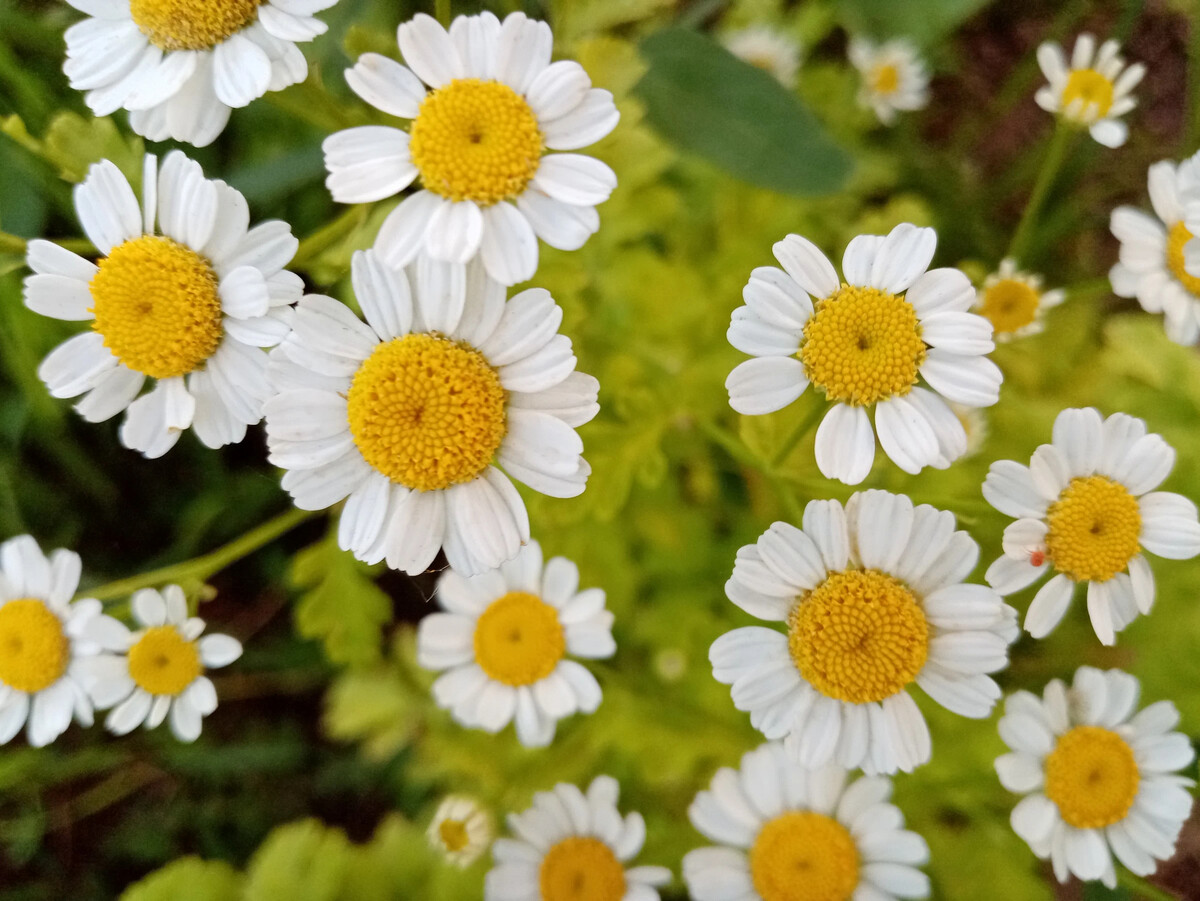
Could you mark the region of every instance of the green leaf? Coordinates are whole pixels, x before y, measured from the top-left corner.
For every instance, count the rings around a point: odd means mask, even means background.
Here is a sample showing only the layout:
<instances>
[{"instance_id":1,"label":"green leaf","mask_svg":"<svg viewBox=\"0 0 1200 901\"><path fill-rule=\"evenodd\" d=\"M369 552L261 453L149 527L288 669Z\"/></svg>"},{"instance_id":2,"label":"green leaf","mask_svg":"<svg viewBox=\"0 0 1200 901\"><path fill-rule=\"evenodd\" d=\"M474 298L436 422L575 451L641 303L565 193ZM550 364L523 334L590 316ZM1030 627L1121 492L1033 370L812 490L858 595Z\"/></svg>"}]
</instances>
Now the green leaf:
<instances>
[{"instance_id":1,"label":"green leaf","mask_svg":"<svg viewBox=\"0 0 1200 901\"><path fill-rule=\"evenodd\" d=\"M646 105L646 120L666 138L682 149L697 154L745 181L786 193L802 195L829 194L841 188L852 165L846 152L831 141L809 111L768 74L739 59L707 37L685 29L675 28L657 32L640 44L640 52L650 67L633 91Z\"/></svg>"},{"instance_id":2,"label":"green leaf","mask_svg":"<svg viewBox=\"0 0 1200 901\"><path fill-rule=\"evenodd\" d=\"M85 118L73 112L61 112L51 122L44 137L40 140L32 136L19 116L12 115L0 120L0 131L27 150L54 166L63 179L77 183L83 180L90 165L102 159L109 159L121 170L135 187L140 184L143 160L143 141L139 138L125 138L110 118Z\"/></svg>"},{"instance_id":3,"label":"green leaf","mask_svg":"<svg viewBox=\"0 0 1200 901\"><path fill-rule=\"evenodd\" d=\"M174 861L127 888L120 896L120 901L229 901L240 896L242 878L229 864L219 861L207 861L194 857L185 857Z\"/></svg>"},{"instance_id":4,"label":"green leaf","mask_svg":"<svg viewBox=\"0 0 1200 901\"><path fill-rule=\"evenodd\" d=\"M351 844L340 830L327 828L315 820L305 820L276 828L254 855L247 870L247 882L242 901L333 901L338 898L351 860Z\"/></svg>"},{"instance_id":5,"label":"green leaf","mask_svg":"<svg viewBox=\"0 0 1200 901\"><path fill-rule=\"evenodd\" d=\"M837 14L844 27L851 33L862 33L878 39L906 37L924 48L948 34L986 5L989 0L890 0L884 3L877 0L836 0Z\"/></svg>"}]
</instances>

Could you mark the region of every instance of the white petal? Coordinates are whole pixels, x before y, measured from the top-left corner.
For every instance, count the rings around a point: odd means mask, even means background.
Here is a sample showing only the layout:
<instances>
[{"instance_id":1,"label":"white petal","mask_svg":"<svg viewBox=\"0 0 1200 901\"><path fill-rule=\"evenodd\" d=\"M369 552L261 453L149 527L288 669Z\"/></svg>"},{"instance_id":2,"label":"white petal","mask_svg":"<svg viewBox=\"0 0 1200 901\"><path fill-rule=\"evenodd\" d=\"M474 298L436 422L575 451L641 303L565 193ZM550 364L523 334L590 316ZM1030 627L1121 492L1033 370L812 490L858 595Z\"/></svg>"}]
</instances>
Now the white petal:
<instances>
[{"instance_id":1,"label":"white petal","mask_svg":"<svg viewBox=\"0 0 1200 901\"><path fill-rule=\"evenodd\" d=\"M827 478L834 478L851 485L861 483L870 471L873 462L875 449L875 438L865 409L839 403L834 405L818 427L815 444L815 455L818 468Z\"/></svg>"}]
</instances>

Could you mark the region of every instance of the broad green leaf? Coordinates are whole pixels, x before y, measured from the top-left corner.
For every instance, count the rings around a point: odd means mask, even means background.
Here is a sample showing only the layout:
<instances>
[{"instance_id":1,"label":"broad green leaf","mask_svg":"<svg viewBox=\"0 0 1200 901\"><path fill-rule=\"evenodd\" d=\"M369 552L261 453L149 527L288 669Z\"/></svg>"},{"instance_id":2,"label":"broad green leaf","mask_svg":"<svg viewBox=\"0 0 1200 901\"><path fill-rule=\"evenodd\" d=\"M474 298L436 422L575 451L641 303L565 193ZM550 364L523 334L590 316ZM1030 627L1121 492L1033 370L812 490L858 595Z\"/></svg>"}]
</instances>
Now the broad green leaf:
<instances>
[{"instance_id":1,"label":"broad green leaf","mask_svg":"<svg viewBox=\"0 0 1200 901\"><path fill-rule=\"evenodd\" d=\"M39 139L31 135L20 117L13 114L0 121L0 131L29 151L54 166L63 179L76 183L83 180L90 165L102 159L108 159L117 165L135 187L140 184L144 146L141 138L125 138L110 118L87 118L71 112L63 112L53 118L43 138Z\"/></svg>"},{"instance_id":2,"label":"broad green leaf","mask_svg":"<svg viewBox=\"0 0 1200 901\"><path fill-rule=\"evenodd\" d=\"M174 861L127 888L120 896L120 901L229 901L240 897L242 878L229 864L221 861L207 861L194 857L185 857Z\"/></svg>"},{"instance_id":3,"label":"broad green leaf","mask_svg":"<svg viewBox=\"0 0 1200 901\"><path fill-rule=\"evenodd\" d=\"M284 825L274 830L254 855L247 869L243 901L332 901L339 897L351 859L352 846L340 830L327 828L317 820L306 820Z\"/></svg>"},{"instance_id":4,"label":"broad green leaf","mask_svg":"<svg viewBox=\"0 0 1200 901\"><path fill-rule=\"evenodd\" d=\"M927 47L951 32L986 5L989 0L891 0L884 2L877 0L836 0L837 13L844 27L853 34L860 33L879 39L907 37L920 46Z\"/></svg>"}]
</instances>

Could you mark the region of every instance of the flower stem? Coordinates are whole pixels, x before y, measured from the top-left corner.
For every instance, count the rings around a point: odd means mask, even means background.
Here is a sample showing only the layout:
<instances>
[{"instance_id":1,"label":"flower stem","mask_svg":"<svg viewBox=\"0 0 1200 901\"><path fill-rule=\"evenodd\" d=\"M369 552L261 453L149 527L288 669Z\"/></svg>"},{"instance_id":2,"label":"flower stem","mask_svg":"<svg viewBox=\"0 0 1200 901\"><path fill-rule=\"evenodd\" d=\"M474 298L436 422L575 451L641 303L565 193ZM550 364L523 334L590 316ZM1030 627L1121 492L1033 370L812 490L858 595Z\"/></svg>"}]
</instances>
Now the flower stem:
<instances>
[{"instance_id":1,"label":"flower stem","mask_svg":"<svg viewBox=\"0 0 1200 901\"><path fill-rule=\"evenodd\" d=\"M452 16L451 13L451 0L435 0L435 16L438 21L443 27L448 29L451 23Z\"/></svg>"},{"instance_id":2,"label":"flower stem","mask_svg":"<svg viewBox=\"0 0 1200 901\"><path fill-rule=\"evenodd\" d=\"M1152 884L1145 879L1134 874L1118 866L1117 871L1117 881L1118 885L1130 891L1135 897L1149 901L1178 901L1178 897L1174 894Z\"/></svg>"},{"instance_id":3,"label":"flower stem","mask_svg":"<svg viewBox=\"0 0 1200 901\"><path fill-rule=\"evenodd\" d=\"M344 238L365 222L369 208L367 205L357 204L344 211L340 216L307 236L300 243L297 252L291 263L292 268L305 269L318 256L338 241Z\"/></svg>"},{"instance_id":4,"label":"flower stem","mask_svg":"<svg viewBox=\"0 0 1200 901\"><path fill-rule=\"evenodd\" d=\"M813 397L811 401L809 410L789 435L769 462L770 468L774 469L784 462L800 442L811 430L829 408L827 404L821 403L818 398Z\"/></svg>"},{"instance_id":5,"label":"flower stem","mask_svg":"<svg viewBox=\"0 0 1200 901\"><path fill-rule=\"evenodd\" d=\"M1060 119L1057 123L1039 173L1026 206L1005 255L1021 263L1032 235L1037 216L1059 171L1066 156L1066 152L1076 129L1066 124Z\"/></svg>"}]
</instances>

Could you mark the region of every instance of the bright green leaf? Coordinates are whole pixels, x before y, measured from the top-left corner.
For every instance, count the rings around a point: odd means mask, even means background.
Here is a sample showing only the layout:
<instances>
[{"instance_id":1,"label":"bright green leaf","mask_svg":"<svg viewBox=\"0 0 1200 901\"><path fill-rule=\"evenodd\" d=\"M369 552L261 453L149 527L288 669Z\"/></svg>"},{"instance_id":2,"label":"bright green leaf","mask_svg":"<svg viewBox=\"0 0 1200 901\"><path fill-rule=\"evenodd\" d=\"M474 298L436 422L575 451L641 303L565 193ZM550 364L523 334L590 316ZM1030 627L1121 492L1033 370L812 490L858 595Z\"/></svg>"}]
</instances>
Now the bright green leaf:
<instances>
[{"instance_id":1,"label":"bright green leaf","mask_svg":"<svg viewBox=\"0 0 1200 901\"><path fill-rule=\"evenodd\" d=\"M127 888L120 896L120 901L229 901L240 896L242 878L231 866L221 861L207 861L194 857L184 857L169 864Z\"/></svg>"},{"instance_id":2,"label":"bright green leaf","mask_svg":"<svg viewBox=\"0 0 1200 901\"><path fill-rule=\"evenodd\" d=\"M351 859L351 844L340 830L327 828L315 820L305 820L276 828L258 850L247 868L244 901L332 901L339 897Z\"/></svg>"}]
</instances>

